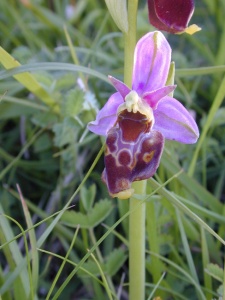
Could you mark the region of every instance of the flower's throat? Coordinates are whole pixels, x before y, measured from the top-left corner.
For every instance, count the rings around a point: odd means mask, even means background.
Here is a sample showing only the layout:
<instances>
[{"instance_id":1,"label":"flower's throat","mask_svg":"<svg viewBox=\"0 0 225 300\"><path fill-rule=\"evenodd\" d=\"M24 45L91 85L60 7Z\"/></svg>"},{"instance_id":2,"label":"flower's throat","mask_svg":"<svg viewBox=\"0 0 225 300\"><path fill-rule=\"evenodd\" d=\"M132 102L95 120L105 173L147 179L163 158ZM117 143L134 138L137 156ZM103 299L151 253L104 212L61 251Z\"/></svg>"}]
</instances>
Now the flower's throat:
<instances>
[{"instance_id":1,"label":"flower's throat","mask_svg":"<svg viewBox=\"0 0 225 300\"><path fill-rule=\"evenodd\" d=\"M153 122L154 118L153 116L153 112L151 108L144 100L140 98L136 91L134 91L132 90L125 98L125 102L121 105L118 108L117 114L119 114L121 111L126 110L129 112L137 113L138 112L146 116L149 121Z\"/></svg>"},{"instance_id":2,"label":"flower's throat","mask_svg":"<svg viewBox=\"0 0 225 300\"><path fill-rule=\"evenodd\" d=\"M154 122L154 118L152 110L138 95L135 91L131 91L125 98L125 102L119 106L117 113L118 113L118 124L121 129L124 141L128 142L132 142L136 141L141 133L145 133L150 131L152 127Z\"/></svg>"},{"instance_id":3,"label":"flower's throat","mask_svg":"<svg viewBox=\"0 0 225 300\"><path fill-rule=\"evenodd\" d=\"M141 133L145 133L150 131L151 126L151 122L148 121L147 117L139 112L135 113L131 112L126 111L128 110L124 110L119 114L118 119L118 124L120 128L122 133L122 137L125 142L133 142L137 141L138 138Z\"/></svg>"}]
</instances>

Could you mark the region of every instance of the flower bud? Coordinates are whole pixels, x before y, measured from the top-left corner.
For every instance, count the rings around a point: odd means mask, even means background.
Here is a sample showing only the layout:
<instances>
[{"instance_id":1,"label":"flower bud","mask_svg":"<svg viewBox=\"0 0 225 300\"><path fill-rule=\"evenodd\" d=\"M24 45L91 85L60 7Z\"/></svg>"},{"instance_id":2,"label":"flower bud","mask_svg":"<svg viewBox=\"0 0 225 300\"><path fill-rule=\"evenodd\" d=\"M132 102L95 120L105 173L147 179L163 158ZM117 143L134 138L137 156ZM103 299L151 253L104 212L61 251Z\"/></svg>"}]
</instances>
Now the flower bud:
<instances>
[{"instance_id":1,"label":"flower bud","mask_svg":"<svg viewBox=\"0 0 225 300\"><path fill-rule=\"evenodd\" d=\"M170 33L181 33L186 32L192 34L202 29L196 25L192 25L188 28L188 24L192 15L194 11L194 0L148 0L149 16L149 20L152 25L158 29L166 31Z\"/></svg>"}]
</instances>

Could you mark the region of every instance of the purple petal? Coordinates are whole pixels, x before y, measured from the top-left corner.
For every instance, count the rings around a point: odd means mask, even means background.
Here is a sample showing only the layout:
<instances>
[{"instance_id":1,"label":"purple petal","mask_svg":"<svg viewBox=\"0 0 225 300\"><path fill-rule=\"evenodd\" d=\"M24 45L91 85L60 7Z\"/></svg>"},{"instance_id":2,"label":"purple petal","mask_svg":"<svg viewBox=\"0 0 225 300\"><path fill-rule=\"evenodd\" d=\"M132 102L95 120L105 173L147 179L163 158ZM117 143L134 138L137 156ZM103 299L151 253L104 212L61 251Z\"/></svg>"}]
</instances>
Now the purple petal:
<instances>
[{"instance_id":1,"label":"purple petal","mask_svg":"<svg viewBox=\"0 0 225 300\"><path fill-rule=\"evenodd\" d=\"M166 82L169 70L171 58L171 49L166 39L162 33L155 31L147 34L140 39L137 44L135 49L134 58L133 81L132 85L132 89L136 91L140 96L145 93L151 91L156 90L164 86Z\"/></svg>"},{"instance_id":2,"label":"purple petal","mask_svg":"<svg viewBox=\"0 0 225 300\"><path fill-rule=\"evenodd\" d=\"M94 133L100 135L106 135L109 129L111 129L114 125L117 119L117 112L118 106L124 102L122 96L117 92L112 95L103 107L98 113L96 117L96 120L89 123L88 125L88 129Z\"/></svg>"},{"instance_id":3,"label":"purple petal","mask_svg":"<svg viewBox=\"0 0 225 300\"><path fill-rule=\"evenodd\" d=\"M150 23L158 29L166 31L172 33L176 33L184 31L187 26L190 19L193 13L194 9L194 0L148 0L149 15L149 19Z\"/></svg>"},{"instance_id":4,"label":"purple petal","mask_svg":"<svg viewBox=\"0 0 225 300\"><path fill-rule=\"evenodd\" d=\"M131 90L122 82L119 80L111 76L108 76L108 78L115 88L121 95L123 98L124 99Z\"/></svg>"},{"instance_id":5,"label":"purple petal","mask_svg":"<svg viewBox=\"0 0 225 300\"><path fill-rule=\"evenodd\" d=\"M157 109L154 111L155 123L152 129L159 131L163 134L166 139L175 140L179 142L187 144L191 144L196 142L199 136L199 131L197 125L195 121L191 115L181 103L175 99L167 96L160 101L159 101Z\"/></svg>"},{"instance_id":6,"label":"purple petal","mask_svg":"<svg viewBox=\"0 0 225 300\"><path fill-rule=\"evenodd\" d=\"M156 109L159 101L164 97L166 96L173 91L176 87L176 85L169 85L171 86L167 86L160 88L160 89L145 93L143 96L143 99L148 103L151 108Z\"/></svg>"}]
</instances>

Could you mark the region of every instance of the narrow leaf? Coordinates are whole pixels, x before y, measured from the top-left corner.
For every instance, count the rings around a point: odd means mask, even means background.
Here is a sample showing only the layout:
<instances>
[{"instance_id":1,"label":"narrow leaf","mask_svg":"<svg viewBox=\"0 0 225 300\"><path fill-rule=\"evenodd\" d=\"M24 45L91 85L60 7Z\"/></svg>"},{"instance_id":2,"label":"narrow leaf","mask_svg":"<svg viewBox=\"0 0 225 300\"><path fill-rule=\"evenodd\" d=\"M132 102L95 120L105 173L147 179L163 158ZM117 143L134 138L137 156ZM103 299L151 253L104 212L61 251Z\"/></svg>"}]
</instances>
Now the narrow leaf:
<instances>
[{"instance_id":1,"label":"narrow leaf","mask_svg":"<svg viewBox=\"0 0 225 300\"><path fill-rule=\"evenodd\" d=\"M13 75L13 77L31 92L34 94L39 98L47 105L51 107L55 112L59 112L59 107L57 106L55 102L46 91L41 86L31 74L27 72L21 74ZM21 66L19 62L16 60L8 53L1 47L0 48L0 62L4 67L7 70Z\"/></svg>"},{"instance_id":2,"label":"narrow leaf","mask_svg":"<svg viewBox=\"0 0 225 300\"><path fill-rule=\"evenodd\" d=\"M11 285L7 284L7 279L3 284L0 289L0 294L3 294L9 290L13 287L14 289L14 294L15 300L27 299L30 292L30 288L29 284L29 278L28 274L27 269L24 268L27 261L22 255L16 241L13 241L7 245L3 249L4 253L10 268L12 272L8 278L12 275L16 269L19 269L18 277L12 278ZM13 240L14 236L9 222L4 215L4 212L2 207L0 204L0 243L3 244L9 241ZM25 264L21 267L22 260Z\"/></svg>"},{"instance_id":3,"label":"narrow leaf","mask_svg":"<svg viewBox=\"0 0 225 300\"><path fill-rule=\"evenodd\" d=\"M35 232L33 228L33 224L32 221L28 208L24 199L20 188L18 184L17 185L18 193L19 193L23 209L23 210L27 225L27 228L32 228L28 233L29 235L31 248L32 266L32 279L31 292L32 298L33 298L37 291L39 275L39 257L37 249L37 244Z\"/></svg>"}]
</instances>

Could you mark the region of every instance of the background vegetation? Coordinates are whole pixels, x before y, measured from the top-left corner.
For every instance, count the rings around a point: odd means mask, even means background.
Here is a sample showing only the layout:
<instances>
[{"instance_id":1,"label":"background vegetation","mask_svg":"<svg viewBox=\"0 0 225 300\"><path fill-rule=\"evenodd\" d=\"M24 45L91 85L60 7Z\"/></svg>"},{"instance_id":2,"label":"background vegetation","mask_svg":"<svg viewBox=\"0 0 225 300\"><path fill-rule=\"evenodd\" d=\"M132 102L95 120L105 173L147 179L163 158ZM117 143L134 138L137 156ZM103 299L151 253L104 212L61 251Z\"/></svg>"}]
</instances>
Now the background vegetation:
<instances>
[{"instance_id":1,"label":"background vegetation","mask_svg":"<svg viewBox=\"0 0 225 300\"><path fill-rule=\"evenodd\" d=\"M2 0L0 4L0 98L0 244L0 299L6 300L15 299L128 299L128 221L127 202L122 203L109 197L105 186L101 181L101 173L104 167L103 156L97 156L102 146L103 139L87 131L86 124L92 120L114 90L107 80L107 74L123 79L123 38L110 16L103 0L50 1L32 0ZM225 108L222 103L225 93L225 27L224 22L225 4L223 0L198 0L191 23L197 23L203 30L192 36L167 36L173 50L173 59L176 65L176 88L175 95L195 115L202 136L196 145L182 145L175 142L167 142L159 170L153 179L148 180L146 256L146 300L159 296L163 299L222 299L224 294L225 196ZM139 6L138 37L153 29L148 22L146 1L142 0Z\"/></svg>"}]
</instances>

